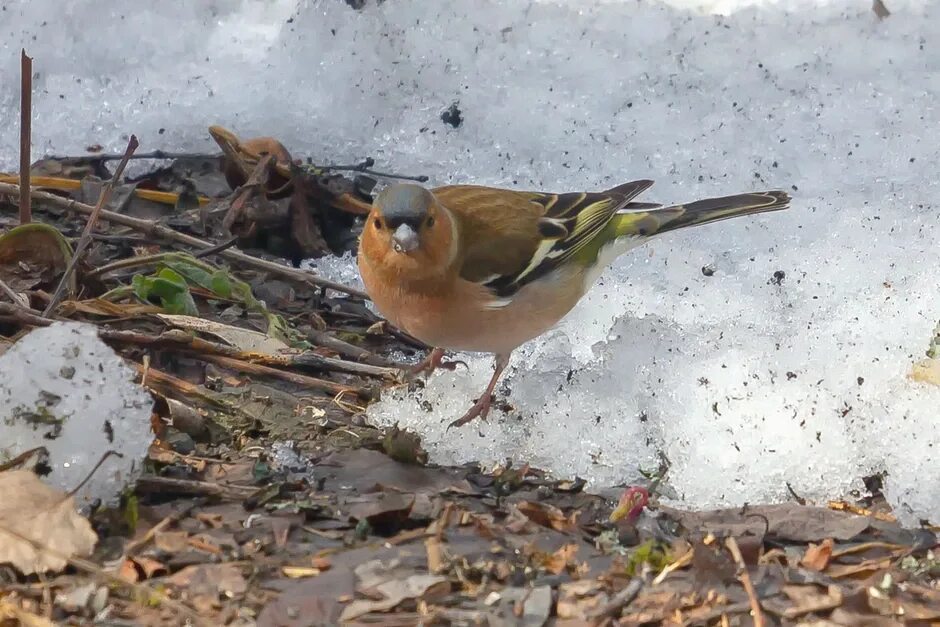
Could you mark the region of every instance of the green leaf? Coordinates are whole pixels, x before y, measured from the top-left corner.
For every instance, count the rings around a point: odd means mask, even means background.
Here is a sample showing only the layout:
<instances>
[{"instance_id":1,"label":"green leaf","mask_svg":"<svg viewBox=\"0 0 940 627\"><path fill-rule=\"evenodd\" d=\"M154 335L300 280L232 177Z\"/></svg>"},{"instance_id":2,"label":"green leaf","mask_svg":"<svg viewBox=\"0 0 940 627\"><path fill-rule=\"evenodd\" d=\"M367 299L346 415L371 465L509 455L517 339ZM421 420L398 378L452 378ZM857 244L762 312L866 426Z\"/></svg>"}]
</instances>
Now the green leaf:
<instances>
[{"instance_id":1,"label":"green leaf","mask_svg":"<svg viewBox=\"0 0 940 627\"><path fill-rule=\"evenodd\" d=\"M232 281L227 271L220 269L211 275L211 291L222 298L228 299L232 297L233 289Z\"/></svg>"},{"instance_id":2,"label":"green leaf","mask_svg":"<svg viewBox=\"0 0 940 627\"><path fill-rule=\"evenodd\" d=\"M140 299L146 302L149 302L150 298L152 279L151 279L140 274L135 274L132 278L131 284L135 295Z\"/></svg>"},{"instance_id":3,"label":"green leaf","mask_svg":"<svg viewBox=\"0 0 940 627\"><path fill-rule=\"evenodd\" d=\"M168 313L173 314L195 316L199 317L199 311L190 293L184 292L170 298L162 299L162 306Z\"/></svg>"}]
</instances>

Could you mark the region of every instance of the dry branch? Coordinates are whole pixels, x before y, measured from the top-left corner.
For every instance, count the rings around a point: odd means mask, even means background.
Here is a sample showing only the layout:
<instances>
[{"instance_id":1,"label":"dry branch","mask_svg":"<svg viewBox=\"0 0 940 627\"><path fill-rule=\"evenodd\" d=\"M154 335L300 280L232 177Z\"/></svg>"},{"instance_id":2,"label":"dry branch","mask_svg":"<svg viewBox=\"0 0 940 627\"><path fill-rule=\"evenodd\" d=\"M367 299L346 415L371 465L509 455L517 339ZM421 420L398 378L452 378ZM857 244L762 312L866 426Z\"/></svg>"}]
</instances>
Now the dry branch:
<instances>
[{"instance_id":1,"label":"dry branch","mask_svg":"<svg viewBox=\"0 0 940 627\"><path fill-rule=\"evenodd\" d=\"M31 131L32 59L26 55L25 49L21 49L21 85L20 126L20 167L19 178L21 188L27 191L19 197L19 219L20 225L31 223L30 175Z\"/></svg>"},{"instance_id":2,"label":"dry branch","mask_svg":"<svg viewBox=\"0 0 940 627\"><path fill-rule=\"evenodd\" d=\"M103 188L100 193L97 203L90 214L71 259L43 314L48 316L58 304L67 285L70 277L74 272L85 250L91 241L92 232L102 212L104 205L109 201L116 182L120 180L129 158L139 145L136 136L131 135L123 158L116 169L112 177Z\"/></svg>"},{"instance_id":3,"label":"dry branch","mask_svg":"<svg viewBox=\"0 0 940 627\"><path fill-rule=\"evenodd\" d=\"M318 277L311 273L252 256L234 249L227 249L217 253L223 258L233 263L252 269L270 272L299 283L316 287L327 288L368 300L367 294L360 290ZM156 238L161 238L201 250L213 248L216 244L180 232L151 220L146 220L102 210L100 214L101 219L128 227ZM62 209L79 213L90 214L94 211L94 207L71 199L67 199L47 192L33 191L33 198ZM0 194L20 197L20 188L15 184L0 183Z\"/></svg>"}]
</instances>

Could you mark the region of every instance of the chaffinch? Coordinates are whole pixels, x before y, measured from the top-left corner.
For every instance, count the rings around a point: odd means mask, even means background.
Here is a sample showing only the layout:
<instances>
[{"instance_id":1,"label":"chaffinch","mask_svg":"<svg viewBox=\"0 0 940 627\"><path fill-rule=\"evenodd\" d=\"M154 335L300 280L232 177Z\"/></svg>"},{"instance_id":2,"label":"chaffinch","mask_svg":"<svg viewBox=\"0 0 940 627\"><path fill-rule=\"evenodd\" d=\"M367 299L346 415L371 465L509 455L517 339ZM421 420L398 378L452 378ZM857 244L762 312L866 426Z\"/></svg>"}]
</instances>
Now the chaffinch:
<instances>
[{"instance_id":1,"label":"chaffinch","mask_svg":"<svg viewBox=\"0 0 940 627\"><path fill-rule=\"evenodd\" d=\"M487 415L496 384L515 348L547 331L575 306L604 268L617 257L653 237L672 230L750 214L788 208L790 197L782 190L748 193L665 207L659 204L632 201L654 183L646 179L627 183L602 192L560 193L525 192L472 185L454 185L429 189L413 184L394 184L384 189L375 199L360 240L358 266L367 292L382 316L435 349L413 371L430 373L437 368L453 369L457 362L443 361L444 350L493 353L496 357L494 372L482 396L452 427Z\"/></svg>"}]
</instances>

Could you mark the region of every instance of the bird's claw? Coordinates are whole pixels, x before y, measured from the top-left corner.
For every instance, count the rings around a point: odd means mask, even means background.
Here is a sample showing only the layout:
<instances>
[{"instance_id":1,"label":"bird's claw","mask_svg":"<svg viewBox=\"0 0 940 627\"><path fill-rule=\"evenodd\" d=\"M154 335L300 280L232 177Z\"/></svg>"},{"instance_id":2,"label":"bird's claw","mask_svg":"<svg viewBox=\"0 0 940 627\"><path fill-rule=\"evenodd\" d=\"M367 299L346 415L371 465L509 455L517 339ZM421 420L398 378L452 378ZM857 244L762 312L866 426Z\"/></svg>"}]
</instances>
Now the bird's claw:
<instances>
[{"instance_id":1,"label":"bird's claw","mask_svg":"<svg viewBox=\"0 0 940 627\"><path fill-rule=\"evenodd\" d=\"M442 360L437 366L438 368L442 368L449 371L455 371L458 366L462 366L469 371L469 367L467 363L461 360Z\"/></svg>"},{"instance_id":2,"label":"bird's claw","mask_svg":"<svg viewBox=\"0 0 940 627\"><path fill-rule=\"evenodd\" d=\"M454 372L459 364L470 370L466 362L458 360L446 360L442 359L443 351L439 352L435 350L430 353L427 357L418 363L404 370L405 373L408 378L413 378L423 374L430 376L438 368Z\"/></svg>"},{"instance_id":3,"label":"bird's claw","mask_svg":"<svg viewBox=\"0 0 940 627\"><path fill-rule=\"evenodd\" d=\"M478 417L485 421L491 405L491 395L486 395L476 401L472 407L461 417L453 421L448 425L447 429L462 426L470 422Z\"/></svg>"}]
</instances>

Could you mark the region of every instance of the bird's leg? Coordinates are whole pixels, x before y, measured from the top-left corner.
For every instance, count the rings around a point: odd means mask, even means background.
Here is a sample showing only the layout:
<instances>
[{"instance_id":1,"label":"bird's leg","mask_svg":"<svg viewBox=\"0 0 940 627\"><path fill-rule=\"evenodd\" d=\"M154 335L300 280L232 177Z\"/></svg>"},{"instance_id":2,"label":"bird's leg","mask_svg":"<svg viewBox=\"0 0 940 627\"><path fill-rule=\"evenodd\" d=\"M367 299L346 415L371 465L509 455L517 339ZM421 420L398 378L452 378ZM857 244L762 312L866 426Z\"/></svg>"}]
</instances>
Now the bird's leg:
<instances>
[{"instance_id":1,"label":"bird's leg","mask_svg":"<svg viewBox=\"0 0 940 627\"><path fill-rule=\"evenodd\" d=\"M423 360L406 370L407 374L411 376L416 376L425 372L428 375L432 374L434 370L440 368L452 371L459 365L467 366L465 362L461 361L448 361L443 359L444 353L444 348L433 348L427 356Z\"/></svg>"},{"instance_id":2,"label":"bird's leg","mask_svg":"<svg viewBox=\"0 0 940 627\"><path fill-rule=\"evenodd\" d=\"M492 400L493 392L498 381L505 368L508 364L510 355L497 355L495 365L494 372L484 393L474 404L466 414L460 418L450 423L449 427L454 427L461 426L469 422L478 417L485 419L488 413Z\"/></svg>"}]
</instances>

